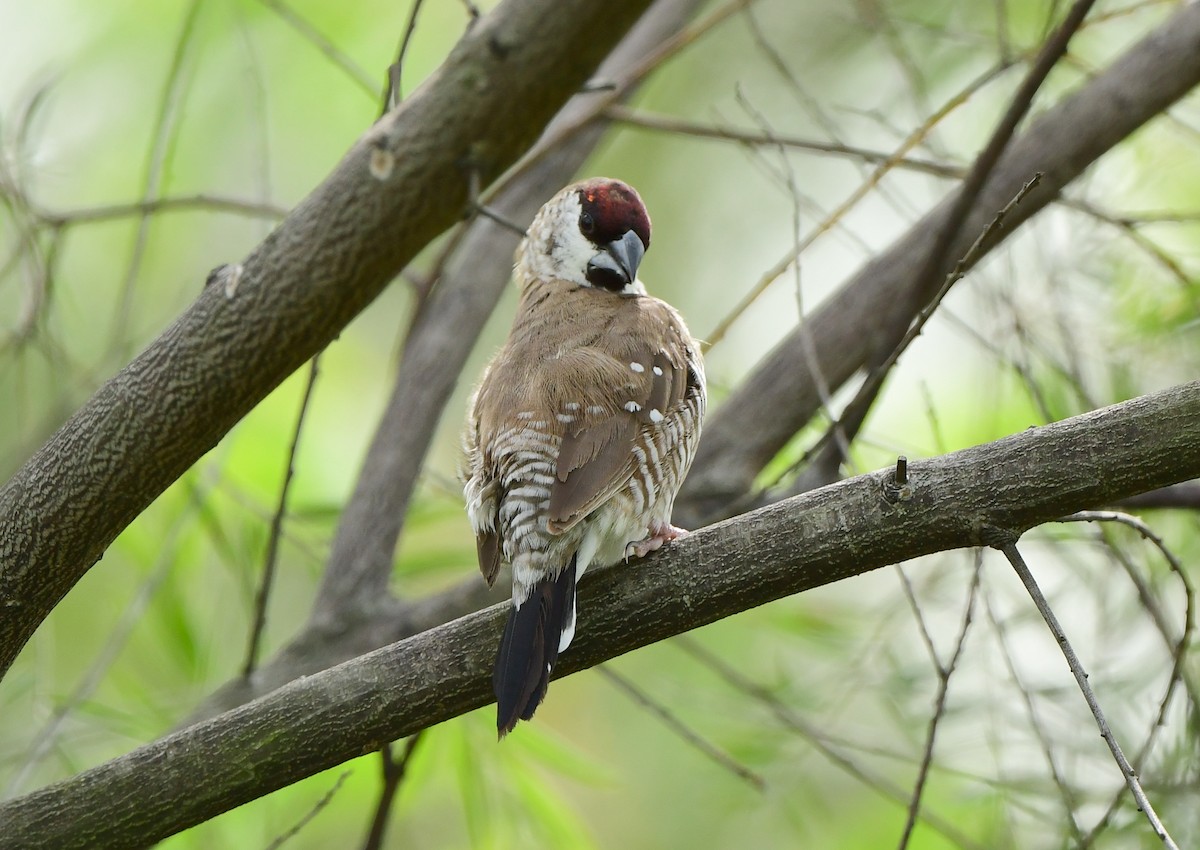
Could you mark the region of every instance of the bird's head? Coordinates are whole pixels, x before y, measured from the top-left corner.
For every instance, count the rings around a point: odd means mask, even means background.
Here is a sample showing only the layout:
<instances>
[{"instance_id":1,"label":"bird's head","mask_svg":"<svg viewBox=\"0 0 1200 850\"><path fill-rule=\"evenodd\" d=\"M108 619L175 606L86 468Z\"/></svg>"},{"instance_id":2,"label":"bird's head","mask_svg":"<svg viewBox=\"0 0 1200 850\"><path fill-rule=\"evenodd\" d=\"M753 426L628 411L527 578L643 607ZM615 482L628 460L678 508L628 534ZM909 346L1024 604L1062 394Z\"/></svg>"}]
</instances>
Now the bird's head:
<instances>
[{"instance_id":1,"label":"bird's head","mask_svg":"<svg viewBox=\"0 0 1200 850\"><path fill-rule=\"evenodd\" d=\"M564 188L542 207L530 227L517 255L518 276L523 279L559 280L622 294L645 294L644 286L637 278L638 267L650 241L650 220L641 198L632 187L616 179L594 178Z\"/></svg>"}]
</instances>

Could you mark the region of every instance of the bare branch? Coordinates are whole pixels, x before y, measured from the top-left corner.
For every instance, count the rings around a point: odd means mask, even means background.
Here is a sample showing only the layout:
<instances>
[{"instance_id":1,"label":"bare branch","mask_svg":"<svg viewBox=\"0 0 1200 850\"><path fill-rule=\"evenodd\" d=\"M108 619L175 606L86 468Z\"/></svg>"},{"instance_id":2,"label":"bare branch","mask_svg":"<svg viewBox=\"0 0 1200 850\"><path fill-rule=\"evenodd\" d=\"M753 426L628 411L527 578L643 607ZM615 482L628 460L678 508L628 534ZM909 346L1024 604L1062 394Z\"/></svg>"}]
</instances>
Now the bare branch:
<instances>
[{"instance_id":1,"label":"bare branch","mask_svg":"<svg viewBox=\"0 0 1200 850\"><path fill-rule=\"evenodd\" d=\"M908 806L910 793L886 776L875 772L857 762L816 726L805 719L761 685L752 681L703 647L692 636L683 636L675 639L674 643L733 687L765 705L783 726L799 735L832 764L880 795L902 806ZM944 818L929 812L926 806L917 814L922 823L943 836L954 845L972 850L982 850L981 846Z\"/></svg>"},{"instance_id":2,"label":"bare branch","mask_svg":"<svg viewBox=\"0 0 1200 850\"><path fill-rule=\"evenodd\" d=\"M402 83L402 75L404 62L415 32L418 17L424 0L414 0L409 12L408 21L399 45L396 59L388 70L388 80L381 109L381 116L398 105L403 98Z\"/></svg>"},{"instance_id":3,"label":"bare branch","mask_svg":"<svg viewBox=\"0 0 1200 850\"><path fill-rule=\"evenodd\" d=\"M765 790L766 784L763 777L705 738L685 723L668 707L653 698L631 680L607 666L599 665L596 669L600 675L607 679L636 703L653 714L671 731L685 742L728 771L760 792Z\"/></svg>"},{"instance_id":4,"label":"bare branch","mask_svg":"<svg viewBox=\"0 0 1200 850\"><path fill-rule=\"evenodd\" d=\"M37 212L38 219L52 227L64 227L142 215L147 216L161 212L198 210L203 211L224 212L278 220L286 217L287 210L277 205L206 194L171 197L160 197L138 202L56 212L41 210Z\"/></svg>"},{"instance_id":5,"label":"bare branch","mask_svg":"<svg viewBox=\"0 0 1200 850\"><path fill-rule=\"evenodd\" d=\"M312 358L287 457L284 478L280 488L279 500L272 518L261 578L255 601L254 616L242 671L243 677L249 677L257 666L262 636L265 627L267 609L278 559L278 550L289 491L294 475L294 466L302 429L314 386L319 373L320 354Z\"/></svg>"},{"instance_id":6,"label":"bare branch","mask_svg":"<svg viewBox=\"0 0 1200 850\"><path fill-rule=\"evenodd\" d=\"M297 834L321 812L331 801L351 774L352 770L346 770L341 773L336 781L302 818L291 827L267 845L266 850L276 850Z\"/></svg>"},{"instance_id":7,"label":"bare branch","mask_svg":"<svg viewBox=\"0 0 1200 850\"><path fill-rule=\"evenodd\" d=\"M898 846L902 850L906 849L919 816L924 789L932 763L937 731L945 711L950 680L961 657L973 617L980 581L982 560L977 555L961 625L950 661L943 666L934 654L934 661L938 678L938 688L934 703L934 711L930 717L924 750L914 785L905 823Z\"/></svg>"},{"instance_id":8,"label":"bare branch","mask_svg":"<svg viewBox=\"0 0 1200 850\"><path fill-rule=\"evenodd\" d=\"M1054 754L1048 734L1039 715L1031 693L1019 673L1010 648L1005 627L996 615L990 596L984 595L985 610L1008 675L1021 697L1028 722L1037 740L1053 782L1062 800L1064 816L1073 841L1079 841L1083 837L1076 815L1076 797L1066 780Z\"/></svg>"},{"instance_id":9,"label":"bare branch","mask_svg":"<svg viewBox=\"0 0 1200 850\"><path fill-rule=\"evenodd\" d=\"M886 357L872 367L871 372L839 416L828 428L818 443L806 456L816 455L811 467L794 482L789 491L795 493L826 484L835 479L838 470L848 457L847 444L856 438L887 377L905 351L920 335L954 284L963 278L968 268L973 266L983 252L983 245L1002 229L1007 218L1041 180L1041 174L1034 174L1008 203L995 214L962 257L958 259L938 290L918 312ZM805 351L806 363L814 357L810 341ZM824 389L818 386L819 397L824 397Z\"/></svg>"},{"instance_id":10,"label":"bare branch","mask_svg":"<svg viewBox=\"0 0 1200 850\"><path fill-rule=\"evenodd\" d=\"M1178 850L1178 846L1173 840L1162 823L1142 788L1139 777L1125 756L1111 730L1088 681L1088 677L1053 612L1016 546L1014 537L1009 536L1006 542L996 545L1010 562L1025 586L1059 646L1091 710L1101 734L1119 767L1123 777L1137 803L1139 811L1143 812L1155 833L1169 850Z\"/></svg>"},{"instance_id":11,"label":"bare branch","mask_svg":"<svg viewBox=\"0 0 1200 850\"><path fill-rule=\"evenodd\" d=\"M931 552L983 544L986 529L1005 529L1010 535L1073 511L1200 474L1200 382L1194 382L933 460L909 463L909 491L889 498L893 469L860 476L696 532L631 568L600 569L580 586L580 630L554 673L567 675L632 650L776 599ZM0 806L6 835L28 846L76 847L154 842L237 805L490 701L490 670L505 605L468 616L293 683L246 706L184 730L75 777Z\"/></svg>"},{"instance_id":12,"label":"bare branch","mask_svg":"<svg viewBox=\"0 0 1200 850\"><path fill-rule=\"evenodd\" d=\"M198 15L203 4L198 0L191 1L178 36L156 116L151 147L146 156L143 181L143 202L151 201L157 195L170 151L173 146L178 126L176 119L186 87L187 79L183 72L185 60L191 48ZM134 303L134 292L149 236L150 213L144 212L140 215L132 249L118 298L114 321L109 333L110 352L118 352L125 356L129 352L120 352L119 346L127 346L126 333Z\"/></svg>"},{"instance_id":13,"label":"bare branch","mask_svg":"<svg viewBox=\"0 0 1200 850\"><path fill-rule=\"evenodd\" d=\"M624 106L610 106L604 112L611 121L629 126L698 138L728 141L756 147L778 146L851 159L873 164L891 163L895 167L942 177L960 178L964 174L960 166L923 159L908 157L897 158L894 154L852 146L787 135L705 124L680 118L643 112Z\"/></svg>"},{"instance_id":14,"label":"bare branch","mask_svg":"<svg viewBox=\"0 0 1200 850\"><path fill-rule=\"evenodd\" d=\"M365 93L370 99L375 100L377 96L377 83L366 71L332 43L328 38L290 6L281 0L259 0L262 4L273 11L305 40L325 56Z\"/></svg>"},{"instance_id":15,"label":"bare branch","mask_svg":"<svg viewBox=\"0 0 1200 850\"><path fill-rule=\"evenodd\" d=\"M414 752L424 733L419 731L408 739L401 757L397 760L393 758L390 743L384 745L380 750L383 784L370 829L363 850L379 850L382 844L393 802L407 773L407 769Z\"/></svg>"}]
</instances>

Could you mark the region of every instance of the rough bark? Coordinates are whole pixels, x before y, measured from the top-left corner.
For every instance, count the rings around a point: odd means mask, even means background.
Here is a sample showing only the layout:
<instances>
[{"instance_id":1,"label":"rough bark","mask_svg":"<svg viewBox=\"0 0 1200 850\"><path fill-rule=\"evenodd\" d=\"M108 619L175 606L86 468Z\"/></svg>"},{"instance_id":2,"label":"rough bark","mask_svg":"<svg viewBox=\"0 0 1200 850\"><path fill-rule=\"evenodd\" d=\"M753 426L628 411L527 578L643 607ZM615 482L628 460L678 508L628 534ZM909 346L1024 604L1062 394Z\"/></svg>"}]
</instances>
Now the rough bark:
<instances>
[{"instance_id":1,"label":"rough bark","mask_svg":"<svg viewBox=\"0 0 1200 850\"><path fill-rule=\"evenodd\" d=\"M509 0L471 28L438 71L408 100L383 118L353 146L330 176L249 256L205 287L195 303L127 367L105 384L0 491L0 675L5 673L34 630L127 525L281 381L334 338L430 240L462 215L468 198L468 169L475 169L485 185L515 161L645 9L650 0Z\"/></svg>"},{"instance_id":2,"label":"rough bark","mask_svg":"<svg viewBox=\"0 0 1200 850\"><path fill-rule=\"evenodd\" d=\"M908 484L897 487L891 469L861 476L781 502L697 532L630 569L619 566L591 573L580 587L580 628L555 674L561 676L766 602L917 556L958 547L1003 544L1041 522L1200 475L1200 381L938 458L908 463ZM252 799L489 702L490 668L504 610L496 605L291 684L259 700L182 731L56 785L0 805L0 847L119 847L156 841Z\"/></svg>"}]
</instances>

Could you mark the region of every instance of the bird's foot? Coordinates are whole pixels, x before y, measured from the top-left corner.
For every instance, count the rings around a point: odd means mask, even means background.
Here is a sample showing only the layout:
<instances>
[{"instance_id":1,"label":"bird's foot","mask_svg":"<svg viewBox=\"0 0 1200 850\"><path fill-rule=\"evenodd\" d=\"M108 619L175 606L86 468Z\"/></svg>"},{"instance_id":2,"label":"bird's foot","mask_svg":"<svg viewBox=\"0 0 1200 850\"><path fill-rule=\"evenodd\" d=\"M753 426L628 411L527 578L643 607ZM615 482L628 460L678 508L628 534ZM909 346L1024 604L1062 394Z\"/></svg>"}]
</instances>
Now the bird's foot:
<instances>
[{"instance_id":1,"label":"bird's foot","mask_svg":"<svg viewBox=\"0 0 1200 850\"><path fill-rule=\"evenodd\" d=\"M677 527L668 522L651 524L648 536L642 540L629 543L625 550L625 560L628 561L633 556L640 558L661 548L663 544L686 536L691 533L687 530Z\"/></svg>"}]
</instances>

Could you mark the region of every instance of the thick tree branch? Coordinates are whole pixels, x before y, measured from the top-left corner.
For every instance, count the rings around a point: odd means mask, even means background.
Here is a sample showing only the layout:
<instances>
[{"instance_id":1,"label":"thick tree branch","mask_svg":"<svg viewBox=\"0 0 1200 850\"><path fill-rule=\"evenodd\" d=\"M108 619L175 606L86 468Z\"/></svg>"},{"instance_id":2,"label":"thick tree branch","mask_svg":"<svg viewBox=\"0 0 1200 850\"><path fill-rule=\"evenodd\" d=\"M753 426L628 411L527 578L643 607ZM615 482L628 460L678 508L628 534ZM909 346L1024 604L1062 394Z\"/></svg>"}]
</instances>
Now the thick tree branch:
<instances>
[{"instance_id":1,"label":"thick tree branch","mask_svg":"<svg viewBox=\"0 0 1200 850\"><path fill-rule=\"evenodd\" d=\"M461 216L467 200L467 168L488 182L516 160L570 95L578 89L650 0L508 0L473 26L437 72L415 94L366 133L322 184L250 255L220 276L222 285L207 286L195 303L133 362L102 387L0 491L0 674L7 670L25 642L62 597L99 558L117 534L271 390L331 340L426 243Z\"/></svg>"},{"instance_id":2,"label":"thick tree branch","mask_svg":"<svg viewBox=\"0 0 1200 850\"><path fill-rule=\"evenodd\" d=\"M580 631L555 673L565 675L646 645L782 597L924 554L985 543L984 536L998 528L1014 535L1059 516L1200 475L1200 382L1194 382L936 459L909 463L907 484L898 487L890 469L841 482L699 531L631 569L619 566L591 573L580 589ZM151 843L305 777L489 702L490 668L504 610L497 605L293 683L257 701L156 742L78 776L0 806L3 846L72 848Z\"/></svg>"},{"instance_id":3,"label":"thick tree branch","mask_svg":"<svg viewBox=\"0 0 1200 850\"><path fill-rule=\"evenodd\" d=\"M820 396L811 375L818 370L832 388L839 387L886 349L889 327L906 326L923 304L915 291L923 282L919 274L958 197L955 192L886 250L874 258L807 319L807 330L796 329L769 353L750 375L709 418L694 466L676 504L676 519L688 527L725 515L733 501L747 492L759 471L820 408ZM1042 183L1014 211L1007 230L996 235L979 255L984 256L1018 226L1043 208L1100 156L1200 83L1200 5L1188 4L1092 80L1037 119L1025 133L1013 141L990 176L948 251L939 274L943 277L985 225L1034 173L1043 173ZM805 344L816 352L815 368L806 367Z\"/></svg>"}]
</instances>

